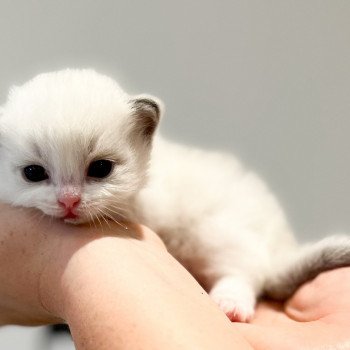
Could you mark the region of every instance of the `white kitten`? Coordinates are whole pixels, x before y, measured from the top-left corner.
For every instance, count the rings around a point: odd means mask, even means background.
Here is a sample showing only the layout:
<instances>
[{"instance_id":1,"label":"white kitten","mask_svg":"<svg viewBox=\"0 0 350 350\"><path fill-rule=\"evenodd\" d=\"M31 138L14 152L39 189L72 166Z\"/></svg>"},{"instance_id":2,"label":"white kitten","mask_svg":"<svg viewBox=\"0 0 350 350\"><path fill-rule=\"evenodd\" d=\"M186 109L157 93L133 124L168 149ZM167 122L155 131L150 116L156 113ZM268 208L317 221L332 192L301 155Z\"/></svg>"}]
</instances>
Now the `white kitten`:
<instances>
[{"instance_id":1,"label":"white kitten","mask_svg":"<svg viewBox=\"0 0 350 350\"><path fill-rule=\"evenodd\" d=\"M14 205L37 208L49 215L74 223L110 218L118 220L136 220L146 224L160 235L170 251L202 284L231 320L246 321L252 316L257 296L264 294L280 299L290 296L299 285L323 270L350 264L350 240L346 237L331 237L309 247L298 248L280 207L270 192L256 175L245 169L234 157L220 153L204 151L170 142L154 134L160 118L160 102L150 96L129 96L111 79L89 70L65 70L40 75L22 86L11 91L7 102L0 112L0 199Z\"/></svg>"}]
</instances>

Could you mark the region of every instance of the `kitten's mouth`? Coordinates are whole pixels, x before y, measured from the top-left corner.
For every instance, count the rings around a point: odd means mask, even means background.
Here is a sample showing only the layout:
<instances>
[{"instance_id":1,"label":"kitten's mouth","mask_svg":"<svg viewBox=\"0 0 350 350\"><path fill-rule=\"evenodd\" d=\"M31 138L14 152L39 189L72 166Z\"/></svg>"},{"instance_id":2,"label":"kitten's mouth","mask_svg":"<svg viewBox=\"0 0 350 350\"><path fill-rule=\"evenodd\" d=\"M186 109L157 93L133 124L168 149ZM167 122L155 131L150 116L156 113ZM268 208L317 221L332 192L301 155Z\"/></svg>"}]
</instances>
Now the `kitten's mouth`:
<instances>
[{"instance_id":1,"label":"kitten's mouth","mask_svg":"<svg viewBox=\"0 0 350 350\"><path fill-rule=\"evenodd\" d=\"M67 209L63 216L61 218L64 220L73 220L79 218L79 215L75 213L72 209Z\"/></svg>"},{"instance_id":2,"label":"kitten's mouth","mask_svg":"<svg viewBox=\"0 0 350 350\"><path fill-rule=\"evenodd\" d=\"M63 218L64 220L69 219L74 219L78 218L78 215L73 213L74 212L69 211Z\"/></svg>"}]
</instances>

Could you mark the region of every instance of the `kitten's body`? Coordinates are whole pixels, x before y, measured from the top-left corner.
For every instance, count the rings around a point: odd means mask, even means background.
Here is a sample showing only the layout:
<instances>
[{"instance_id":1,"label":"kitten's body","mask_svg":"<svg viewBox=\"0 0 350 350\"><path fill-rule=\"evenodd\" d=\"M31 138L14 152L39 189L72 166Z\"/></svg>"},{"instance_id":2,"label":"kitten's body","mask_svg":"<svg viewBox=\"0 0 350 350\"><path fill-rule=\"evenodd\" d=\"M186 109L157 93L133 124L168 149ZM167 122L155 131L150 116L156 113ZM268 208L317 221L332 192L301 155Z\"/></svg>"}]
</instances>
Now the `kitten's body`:
<instances>
[{"instance_id":1,"label":"kitten's body","mask_svg":"<svg viewBox=\"0 0 350 350\"><path fill-rule=\"evenodd\" d=\"M0 199L13 204L38 208L49 215L65 218L69 222L88 221L97 216L133 218L150 226L162 237L170 252L190 270L232 320L247 320L252 315L256 298L264 292L278 298L289 296L298 285L322 270L350 264L350 242L348 238L331 238L310 248L301 249L297 247L283 213L273 196L257 176L243 168L241 164L231 156L220 153L209 152L175 144L153 135L159 119L159 104L147 96L129 97L110 79L90 71L71 71L70 70L40 76L13 92L3 110L0 120ZM91 162L98 159L110 159L115 165L110 175L98 181L88 176ZM30 183L23 179L23 168L31 164L39 164L47 169L48 177L45 181ZM69 217L59 198L66 196L71 199L73 195L78 197L77 206L69 208Z\"/></svg>"},{"instance_id":2,"label":"kitten's body","mask_svg":"<svg viewBox=\"0 0 350 350\"><path fill-rule=\"evenodd\" d=\"M256 175L243 168L241 164L230 155L205 151L173 143L158 137L155 141L151 158L148 184L137 197L136 207L142 222L154 229L162 238L170 251L202 284L229 315L231 319L246 319L252 315L255 296L261 293L268 276L274 273L279 256L295 249L295 243L283 213L276 201L264 184Z\"/></svg>"}]
</instances>

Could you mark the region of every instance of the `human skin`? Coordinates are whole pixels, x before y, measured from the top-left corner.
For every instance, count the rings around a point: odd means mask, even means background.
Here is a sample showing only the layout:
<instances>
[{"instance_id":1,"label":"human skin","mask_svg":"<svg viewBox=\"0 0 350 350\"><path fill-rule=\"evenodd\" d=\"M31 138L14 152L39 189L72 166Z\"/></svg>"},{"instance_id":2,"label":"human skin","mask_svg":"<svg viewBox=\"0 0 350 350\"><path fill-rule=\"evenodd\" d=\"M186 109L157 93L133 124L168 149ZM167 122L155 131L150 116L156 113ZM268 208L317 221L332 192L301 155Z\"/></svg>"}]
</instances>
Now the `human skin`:
<instances>
[{"instance_id":1,"label":"human skin","mask_svg":"<svg viewBox=\"0 0 350 350\"><path fill-rule=\"evenodd\" d=\"M312 282L303 286L285 305L268 303L259 304L256 315L251 324L231 324L187 271L167 253L163 245L155 234L143 226L129 226L128 230L114 224L99 227L73 226L43 217L39 220L39 214L34 211L11 208L6 205L0 205L0 219L2 230L0 236L0 280L7 283L0 283L0 324L17 324L30 325L54 323L64 321L68 323L77 349L188 349L316 349L334 348L338 344L345 344L349 340L348 331L350 324L350 303L347 299L350 291L350 268L345 268L322 274Z\"/></svg>"},{"instance_id":2,"label":"human skin","mask_svg":"<svg viewBox=\"0 0 350 350\"><path fill-rule=\"evenodd\" d=\"M86 226L74 226L50 220L43 216L41 220L35 220L36 212L16 209L1 204L0 219L2 229L0 243L0 280L7 282L0 285L0 310L1 324L20 324L27 325L44 324L64 321L68 323L77 349L154 349L215 349L217 345L221 349L252 349L247 341L232 329L229 321L187 271L167 253L163 245L154 233L143 227L135 226L126 230L112 223L98 228Z\"/></svg>"},{"instance_id":3,"label":"human skin","mask_svg":"<svg viewBox=\"0 0 350 350\"><path fill-rule=\"evenodd\" d=\"M257 308L255 316L250 324L233 324L233 327L243 335L255 349L284 350L301 349L343 350L350 349L350 268L346 267L322 273L313 280L303 285L285 304L269 302L260 303Z\"/></svg>"}]
</instances>

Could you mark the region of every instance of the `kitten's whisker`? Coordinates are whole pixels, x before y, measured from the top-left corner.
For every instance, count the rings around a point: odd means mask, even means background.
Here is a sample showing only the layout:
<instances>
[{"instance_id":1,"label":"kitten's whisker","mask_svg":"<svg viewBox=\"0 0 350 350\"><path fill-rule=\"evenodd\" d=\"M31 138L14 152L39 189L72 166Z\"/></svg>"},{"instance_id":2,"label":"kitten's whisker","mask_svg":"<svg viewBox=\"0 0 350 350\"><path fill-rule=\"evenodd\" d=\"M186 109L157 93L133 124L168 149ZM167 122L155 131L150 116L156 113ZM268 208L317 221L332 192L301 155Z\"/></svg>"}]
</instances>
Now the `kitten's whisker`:
<instances>
[{"instance_id":1,"label":"kitten's whisker","mask_svg":"<svg viewBox=\"0 0 350 350\"><path fill-rule=\"evenodd\" d=\"M118 215L123 216L123 214L119 209L118 207L106 206L104 206L104 210L105 209L109 211ZM114 208L116 210L113 210ZM112 207L113 209L111 209Z\"/></svg>"},{"instance_id":2,"label":"kitten's whisker","mask_svg":"<svg viewBox=\"0 0 350 350\"><path fill-rule=\"evenodd\" d=\"M105 218L104 213L100 208L97 208L98 212L100 212L102 214L101 217L106 223L107 224L109 228L111 228L109 223L107 219Z\"/></svg>"},{"instance_id":3,"label":"kitten's whisker","mask_svg":"<svg viewBox=\"0 0 350 350\"><path fill-rule=\"evenodd\" d=\"M114 222L126 230L128 230L128 227L122 224L111 215L107 213L104 214Z\"/></svg>"},{"instance_id":4,"label":"kitten's whisker","mask_svg":"<svg viewBox=\"0 0 350 350\"><path fill-rule=\"evenodd\" d=\"M105 209L111 212L116 214L124 219L128 219L127 213L125 209L124 211L126 212L122 213L121 210L124 209L116 206L110 205L109 206L105 206ZM117 210L112 210L111 208L115 209Z\"/></svg>"},{"instance_id":5,"label":"kitten's whisker","mask_svg":"<svg viewBox=\"0 0 350 350\"><path fill-rule=\"evenodd\" d=\"M102 190L102 191L107 193L113 196L113 197L118 195L120 193L128 193L129 195L130 191L129 189L123 189L119 188L118 191L118 193L114 193L109 190L108 188L104 187L100 189Z\"/></svg>"},{"instance_id":6,"label":"kitten's whisker","mask_svg":"<svg viewBox=\"0 0 350 350\"><path fill-rule=\"evenodd\" d=\"M124 207L120 207L108 201L107 204L101 203L103 204L98 207L106 210L108 210L113 213L126 220L128 220L129 216L129 211ZM92 208L96 209L100 211L95 205L90 205L85 204L84 206L86 209L91 208ZM111 208L115 209L117 210L112 210Z\"/></svg>"},{"instance_id":7,"label":"kitten's whisker","mask_svg":"<svg viewBox=\"0 0 350 350\"><path fill-rule=\"evenodd\" d=\"M93 224L96 229L97 229L97 225L96 225L94 216L89 212L89 214L91 218Z\"/></svg>"},{"instance_id":8,"label":"kitten's whisker","mask_svg":"<svg viewBox=\"0 0 350 350\"><path fill-rule=\"evenodd\" d=\"M97 227L95 223L94 218L91 212L86 204L84 203L83 205L83 209L86 210L87 213L91 219L92 220L88 222L90 223L91 221L96 229L97 229ZM91 225L90 226L91 228Z\"/></svg>"},{"instance_id":9,"label":"kitten's whisker","mask_svg":"<svg viewBox=\"0 0 350 350\"><path fill-rule=\"evenodd\" d=\"M124 215L118 211L113 210L109 207L108 206L104 206L104 209L111 213L115 214L123 219L127 220L129 218L125 215Z\"/></svg>"},{"instance_id":10,"label":"kitten's whisker","mask_svg":"<svg viewBox=\"0 0 350 350\"><path fill-rule=\"evenodd\" d=\"M103 233L103 226L100 220L98 215L95 216L98 221L100 226L101 226L102 231Z\"/></svg>"}]
</instances>

